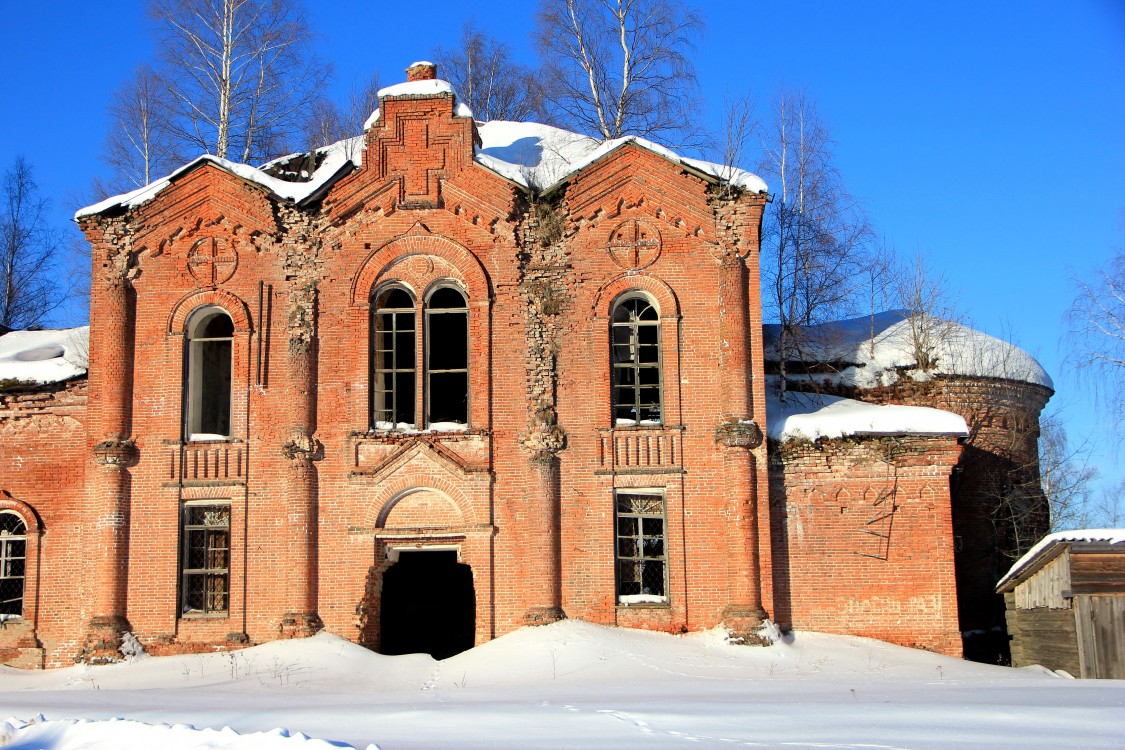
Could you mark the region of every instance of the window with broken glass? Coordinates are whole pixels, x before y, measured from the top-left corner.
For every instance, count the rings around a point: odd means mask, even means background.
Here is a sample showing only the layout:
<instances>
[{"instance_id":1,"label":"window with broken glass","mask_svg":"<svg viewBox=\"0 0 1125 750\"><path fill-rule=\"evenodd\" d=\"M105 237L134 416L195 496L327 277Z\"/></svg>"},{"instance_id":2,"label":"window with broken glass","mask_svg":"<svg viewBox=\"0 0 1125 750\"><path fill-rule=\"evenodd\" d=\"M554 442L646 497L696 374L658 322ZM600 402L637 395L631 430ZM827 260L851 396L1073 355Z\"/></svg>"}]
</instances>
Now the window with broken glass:
<instances>
[{"instance_id":1,"label":"window with broken glass","mask_svg":"<svg viewBox=\"0 0 1125 750\"><path fill-rule=\"evenodd\" d=\"M629 296L617 302L612 311L611 355L613 374L613 405L615 424L620 426L661 424L662 418L661 337L659 311L645 296Z\"/></svg>"},{"instance_id":2,"label":"window with broken glass","mask_svg":"<svg viewBox=\"0 0 1125 750\"><path fill-rule=\"evenodd\" d=\"M376 430L415 429L421 426L430 429L458 429L468 424L469 404L468 375L468 307L465 295L454 287L440 286L433 290L424 304L420 322L414 297L402 287L392 286L376 292L373 309L372 344L371 428ZM418 351L423 352L424 392L418 392Z\"/></svg>"},{"instance_id":3,"label":"window with broken glass","mask_svg":"<svg viewBox=\"0 0 1125 750\"><path fill-rule=\"evenodd\" d=\"M667 599L665 536L665 504L663 495L655 492L617 492L616 499L617 598L619 604L665 603Z\"/></svg>"},{"instance_id":4,"label":"window with broken glass","mask_svg":"<svg viewBox=\"0 0 1125 750\"><path fill-rule=\"evenodd\" d=\"M182 614L189 615L227 614L229 607L230 516L230 504L190 504L184 506L182 530Z\"/></svg>"},{"instance_id":5,"label":"window with broken glass","mask_svg":"<svg viewBox=\"0 0 1125 750\"><path fill-rule=\"evenodd\" d=\"M1 511L0 516L0 617L22 617L24 609L25 576L26 568L26 525L21 517L11 511Z\"/></svg>"},{"instance_id":6,"label":"window with broken glass","mask_svg":"<svg viewBox=\"0 0 1125 750\"><path fill-rule=\"evenodd\" d=\"M188 324L186 433L189 440L219 439L228 437L231 432L232 358L234 327L232 318L222 308L206 307L194 313Z\"/></svg>"}]
</instances>

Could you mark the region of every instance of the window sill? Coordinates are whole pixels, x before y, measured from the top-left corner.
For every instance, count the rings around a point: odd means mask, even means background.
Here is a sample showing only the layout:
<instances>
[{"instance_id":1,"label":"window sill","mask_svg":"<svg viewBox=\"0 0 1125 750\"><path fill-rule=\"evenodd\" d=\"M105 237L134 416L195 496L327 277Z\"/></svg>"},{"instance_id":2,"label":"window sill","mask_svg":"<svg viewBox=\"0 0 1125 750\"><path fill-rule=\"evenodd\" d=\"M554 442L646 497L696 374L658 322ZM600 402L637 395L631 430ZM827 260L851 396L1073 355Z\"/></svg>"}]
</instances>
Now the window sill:
<instances>
[{"instance_id":1,"label":"window sill","mask_svg":"<svg viewBox=\"0 0 1125 750\"><path fill-rule=\"evenodd\" d=\"M665 600L664 602L647 602L625 603L618 602L615 606L617 610L651 609L671 609L671 604Z\"/></svg>"},{"instance_id":2,"label":"window sill","mask_svg":"<svg viewBox=\"0 0 1125 750\"><path fill-rule=\"evenodd\" d=\"M183 440L184 444L213 443L225 443L234 442L230 436L214 434L201 433L199 434L190 434Z\"/></svg>"},{"instance_id":3,"label":"window sill","mask_svg":"<svg viewBox=\"0 0 1125 750\"><path fill-rule=\"evenodd\" d=\"M180 615L180 620L203 621L209 621L230 619L229 611L210 613L202 612L187 612Z\"/></svg>"}]
</instances>

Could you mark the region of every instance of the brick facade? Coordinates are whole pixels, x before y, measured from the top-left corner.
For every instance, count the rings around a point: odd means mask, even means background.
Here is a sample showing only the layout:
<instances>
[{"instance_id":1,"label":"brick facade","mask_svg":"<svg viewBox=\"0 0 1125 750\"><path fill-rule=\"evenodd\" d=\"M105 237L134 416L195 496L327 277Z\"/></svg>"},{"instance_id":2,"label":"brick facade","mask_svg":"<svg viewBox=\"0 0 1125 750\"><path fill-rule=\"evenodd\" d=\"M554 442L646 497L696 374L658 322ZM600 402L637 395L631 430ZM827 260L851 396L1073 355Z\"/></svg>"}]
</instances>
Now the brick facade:
<instances>
[{"instance_id":1,"label":"brick facade","mask_svg":"<svg viewBox=\"0 0 1125 750\"><path fill-rule=\"evenodd\" d=\"M35 602L18 637L1 632L0 659L35 665L112 659L126 630L157 654L227 648L326 630L379 649L382 578L406 550L453 550L473 574L477 644L520 627L566 617L674 632L724 625L745 636L766 616L821 630L857 633L958 654L947 477L960 449L953 439L840 447L837 460L814 448L767 460L758 252L764 193L717 190L715 181L632 141L612 150L545 195L521 187L473 161L476 127L447 94L385 96L366 138L363 167L339 179L313 201L291 203L209 161L179 174L154 199L134 208L112 208L80 219L94 257L89 381L39 394L41 415L11 392L0 405L0 490L37 520ZM614 411L613 312L632 298L651 308L659 343L658 417L624 425ZM453 289L466 305L468 369L463 425L432 424L427 415L442 396L430 370L433 293ZM398 317L412 338L398 340L415 385L394 391L414 416L414 429L397 429L374 418L385 389L376 387L373 328L385 325L378 294L401 289L414 305ZM634 497L663 499L651 521L663 544L642 543L648 593L629 594L615 563L623 548L614 509ZM192 434L201 382L195 358L213 338L229 358L230 398L218 418L223 434ZM888 465L896 472L895 542L883 557L857 554L856 528L886 492ZM198 508L199 537L226 567L192 579L188 511ZM233 330L210 339L197 327L218 312ZM197 607L184 591L202 580Z\"/></svg>"}]
</instances>

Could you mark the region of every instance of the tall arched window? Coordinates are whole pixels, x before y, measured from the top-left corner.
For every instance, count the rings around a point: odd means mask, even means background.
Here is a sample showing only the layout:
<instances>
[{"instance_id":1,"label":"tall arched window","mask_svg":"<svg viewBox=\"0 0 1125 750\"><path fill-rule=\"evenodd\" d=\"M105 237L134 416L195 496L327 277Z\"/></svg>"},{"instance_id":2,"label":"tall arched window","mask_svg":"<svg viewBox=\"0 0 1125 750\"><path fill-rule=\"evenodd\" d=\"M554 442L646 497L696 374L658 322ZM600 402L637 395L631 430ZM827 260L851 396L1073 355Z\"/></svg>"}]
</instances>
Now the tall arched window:
<instances>
[{"instance_id":1,"label":"tall arched window","mask_svg":"<svg viewBox=\"0 0 1125 750\"><path fill-rule=\"evenodd\" d=\"M230 316L221 308L208 306L194 312L187 324L187 380L186 431L188 439L226 438L231 434L232 357L234 325Z\"/></svg>"},{"instance_id":2,"label":"tall arched window","mask_svg":"<svg viewBox=\"0 0 1125 750\"><path fill-rule=\"evenodd\" d=\"M612 396L615 424L621 426L662 423L661 350L660 313L648 298L638 293L631 293L619 298L613 307L611 319L611 353L613 388Z\"/></svg>"},{"instance_id":3,"label":"tall arched window","mask_svg":"<svg viewBox=\"0 0 1125 750\"><path fill-rule=\"evenodd\" d=\"M376 293L372 325L372 397L371 412L373 429L413 428L415 424L416 378L416 346L415 303L413 297L402 287L390 287Z\"/></svg>"},{"instance_id":4,"label":"tall arched window","mask_svg":"<svg viewBox=\"0 0 1125 750\"><path fill-rule=\"evenodd\" d=\"M24 602L27 546L27 525L20 516L10 511L0 511L0 616L11 616L22 617L24 612Z\"/></svg>"},{"instance_id":5,"label":"tall arched window","mask_svg":"<svg viewBox=\"0 0 1125 750\"><path fill-rule=\"evenodd\" d=\"M427 422L428 426L455 424L463 425L468 423L468 309L465 296L457 289L450 287L439 287L431 293L426 305L427 363Z\"/></svg>"}]
</instances>

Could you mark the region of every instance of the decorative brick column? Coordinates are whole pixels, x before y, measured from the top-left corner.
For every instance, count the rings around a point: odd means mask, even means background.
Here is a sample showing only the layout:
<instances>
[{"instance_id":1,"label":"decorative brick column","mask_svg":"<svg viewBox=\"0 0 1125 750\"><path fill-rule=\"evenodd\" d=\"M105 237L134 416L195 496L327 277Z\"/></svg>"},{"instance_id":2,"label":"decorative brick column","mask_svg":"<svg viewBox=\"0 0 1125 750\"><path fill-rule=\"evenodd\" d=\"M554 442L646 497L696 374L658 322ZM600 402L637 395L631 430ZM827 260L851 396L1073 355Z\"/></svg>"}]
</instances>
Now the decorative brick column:
<instances>
[{"instance_id":1,"label":"decorative brick column","mask_svg":"<svg viewBox=\"0 0 1125 750\"><path fill-rule=\"evenodd\" d=\"M287 555L286 608L279 627L281 638L306 637L324 628L317 609L318 472L315 463L323 457L323 445L315 438L317 377L316 368L316 287L311 284L303 284L292 291L291 298L289 329L290 405L292 412L290 435L283 447L283 454L289 459L286 504Z\"/></svg>"},{"instance_id":2,"label":"decorative brick column","mask_svg":"<svg viewBox=\"0 0 1125 750\"><path fill-rule=\"evenodd\" d=\"M107 663L119 660L122 634L131 629L127 617L130 481L129 467L135 463L138 454L130 438L133 379L134 309L128 264L128 254L111 242L95 244L95 263L102 259L101 268L95 268L89 355L89 438L98 441L92 448L94 466L89 473L87 519L91 527L88 549L92 557L92 613L78 660L89 663ZM99 259L98 250L106 251L107 244L111 250Z\"/></svg>"},{"instance_id":3,"label":"decorative brick column","mask_svg":"<svg viewBox=\"0 0 1125 750\"><path fill-rule=\"evenodd\" d=\"M731 562L729 602L723 613L723 620L734 636L748 642L756 638L754 632L766 615L762 605L759 553L759 522L753 449L762 444L762 432L752 418L750 394L751 372L749 331L750 323L747 271L741 257L736 252L724 252L720 258L719 283L720 307L720 373L723 420L716 429L715 440L723 454L725 473L725 493L727 498L729 558Z\"/></svg>"}]
</instances>

